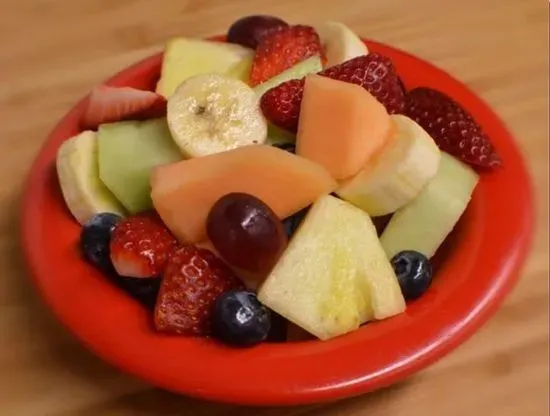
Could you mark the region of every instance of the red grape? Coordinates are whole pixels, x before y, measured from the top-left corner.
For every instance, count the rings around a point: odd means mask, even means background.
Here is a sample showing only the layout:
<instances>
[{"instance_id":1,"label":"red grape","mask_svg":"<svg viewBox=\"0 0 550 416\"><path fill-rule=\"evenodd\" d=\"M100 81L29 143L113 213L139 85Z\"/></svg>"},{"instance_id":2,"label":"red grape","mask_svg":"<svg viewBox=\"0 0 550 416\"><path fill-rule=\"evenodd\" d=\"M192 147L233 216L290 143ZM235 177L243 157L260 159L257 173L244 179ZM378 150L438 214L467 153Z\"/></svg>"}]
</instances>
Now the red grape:
<instances>
[{"instance_id":1,"label":"red grape","mask_svg":"<svg viewBox=\"0 0 550 416\"><path fill-rule=\"evenodd\" d=\"M282 224L272 209L259 199L249 194L241 193L230 193L220 198L214 205L210 211L207 220L207 234L212 243L221 256L230 264L243 270L255 273L268 273L275 264L286 247L288 240Z\"/></svg>"},{"instance_id":2,"label":"red grape","mask_svg":"<svg viewBox=\"0 0 550 416\"><path fill-rule=\"evenodd\" d=\"M229 29L227 36L227 42L236 43L247 47L255 49L263 36L269 31L281 27L286 27L289 25L284 21L274 16L262 15L250 15L242 18L234 22Z\"/></svg>"}]
</instances>

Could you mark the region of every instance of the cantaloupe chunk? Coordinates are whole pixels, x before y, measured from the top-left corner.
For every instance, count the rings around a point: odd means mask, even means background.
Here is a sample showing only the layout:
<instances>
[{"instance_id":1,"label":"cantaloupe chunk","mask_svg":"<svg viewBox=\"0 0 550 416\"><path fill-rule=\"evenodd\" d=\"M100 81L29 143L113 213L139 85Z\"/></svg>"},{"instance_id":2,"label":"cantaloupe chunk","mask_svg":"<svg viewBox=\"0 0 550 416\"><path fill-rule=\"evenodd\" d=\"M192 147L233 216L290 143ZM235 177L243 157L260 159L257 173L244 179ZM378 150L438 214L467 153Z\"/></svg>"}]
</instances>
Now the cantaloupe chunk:
<instances>
[{"instance_id":1,"label":"cantaloupe chunk","mask_svg":"<svg viewBox=\"0 0 550 416\"><path fill-rule=\"evenodd\" d=\"M269 145L250 145L228 151L157 167L152 173L151 180L153 204L167 226L181 241L200 242L206 238L206 219L213 204L223 195L233 192L243 192L251 194L264 201L282 220L309 205L321 195L330 193L336 189L337 183L323 167L306 159Z\"/></svg>"},{"instance_id":2,"label":"cantaloupe chunk","mask_svg":"<svg viewBox=\"0 0 550 416\"><path fill-rule=\"evenodd\" d=\"M324 166L339 181L353 176L366 164L367 160L381 148L389 137L391 125L390 118L383 105L365 89L357 85L317 75L310 75L306 78L301 106L296 148L297 154Z\"/></svg>"}]
</instances>

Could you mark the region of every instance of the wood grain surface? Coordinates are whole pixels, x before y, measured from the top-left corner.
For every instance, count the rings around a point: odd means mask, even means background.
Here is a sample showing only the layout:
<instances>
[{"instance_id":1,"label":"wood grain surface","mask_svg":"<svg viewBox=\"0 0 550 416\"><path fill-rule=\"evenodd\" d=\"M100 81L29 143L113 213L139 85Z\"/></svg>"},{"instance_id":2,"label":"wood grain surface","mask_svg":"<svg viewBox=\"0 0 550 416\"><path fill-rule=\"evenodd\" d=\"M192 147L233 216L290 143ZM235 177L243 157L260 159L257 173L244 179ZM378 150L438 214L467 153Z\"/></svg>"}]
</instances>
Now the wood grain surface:
<instances>
[{"instance_id":1,"label":"wood grain surface","mask_svg":"<svg viewBox=\"0 0 550 416\"><path fill-rule=\"evenodd\" d=\"M548 10L545 0L463 0L458 2L439 0L193 0L3 0L0 22L0 113L2 133L0 139L0 230L0 414L8 416L209 415L245 416L302 415L330 416L427 415L540 416L548 414ZM18 205L22 181L48 132L71 105L97 83L122 68L162 48L166 38L176 35L200 36L223 32L240 15L262 12L277 15L294 22L314 23L329 19L343 21L360 34L403 49L431 61L462 80L488 101L511 129L527 159L536 190L537 233L521 281L497 315L469 341L435 365L400 384L375 393L322 406L260 409L218 405L165 393L118 372L87 352L56 322L34 293L22 264L18 236Z\"/></svg>"}]
</instances>

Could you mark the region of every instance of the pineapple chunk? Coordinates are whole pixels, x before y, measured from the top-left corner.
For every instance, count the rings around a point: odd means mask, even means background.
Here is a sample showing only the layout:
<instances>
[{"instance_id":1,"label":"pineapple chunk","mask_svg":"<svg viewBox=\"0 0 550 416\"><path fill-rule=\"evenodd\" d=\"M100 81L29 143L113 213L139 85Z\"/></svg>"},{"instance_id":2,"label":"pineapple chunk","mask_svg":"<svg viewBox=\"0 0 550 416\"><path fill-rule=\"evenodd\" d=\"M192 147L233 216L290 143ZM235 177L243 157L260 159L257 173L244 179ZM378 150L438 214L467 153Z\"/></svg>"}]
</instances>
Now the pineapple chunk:
<instances>
[{"instance_id":1,"label":"pineapple chunk","mask_svg":"<svg viewBox=\"0 0 550 416\"><path fill-rule=\"evenodd\" d=\"M222 73L247 82L249 76L251 61L255 51L239 45L198 39L176 37L170 40L165 48L161 73L161 77L157 85L156 92L168 98L184 80L196 75L207 73Z\"/></svg>"},{"instance_id":2,"label":"pineapple chunk","mask_svg":"<svg viewBox=\"0 0 550 416\"><path fill-rule=\"evenodd\" d=\"M346 202L327 194L316 201L289 244L287 249L259 290L258 297L261 302L303 329L323 340L329 339L357 329L362 323L374 319L383 319L405 311L405 303L392 267L379 242L374 225L366 213Z\"/></svg>"}]
</instances>

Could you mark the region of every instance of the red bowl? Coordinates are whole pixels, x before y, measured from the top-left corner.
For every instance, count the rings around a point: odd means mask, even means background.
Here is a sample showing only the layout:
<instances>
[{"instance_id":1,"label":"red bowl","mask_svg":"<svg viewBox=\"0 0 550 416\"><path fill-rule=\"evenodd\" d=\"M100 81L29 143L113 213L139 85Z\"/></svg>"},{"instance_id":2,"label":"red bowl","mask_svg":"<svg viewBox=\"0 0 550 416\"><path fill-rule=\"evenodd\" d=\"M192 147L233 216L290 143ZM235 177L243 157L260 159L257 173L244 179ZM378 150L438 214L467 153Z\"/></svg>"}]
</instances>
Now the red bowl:
<instances>
[{"instance_id":1,"label":"red bowl","mask_svg":"<svg viewBox=\"0 0 550 416\"><path fill-rule=\"evenodd\" d=\"M299 404L326 401L367 392L398 381L418 371L442 357L467 339L492 315L515 283L530 242L532 226L532 196L530 180L513 139L502 122L488 106L464 85L438 68L406 53L378 43L367 41L369 48L392 58L407 88L424 85L438 89L450 95L470 111L491 137L505 165L496 171L482 174L469 207L439 255L441 261L432 287L422 298L410 304L406 313L388 320L371 324L347 335L328 341L310 341L287 343L267 343L248 349L233 349L209 339L163 336L152 331L150 314L82 260L77 247L80 228L66 209L58 186L54 163L57 149L63 141L79 131L79 121L85 105L85 99L71 109L53 130L33 165L25 187L22 209L22 234L23 246L32 279L47 304L58 318L90 350L122 370L163 388L188 395L223 402L258 405ZM123 71L106 82L110 85L153 89L160 72L161 55L155 55Z\"/></svg>"}]
</instances>

